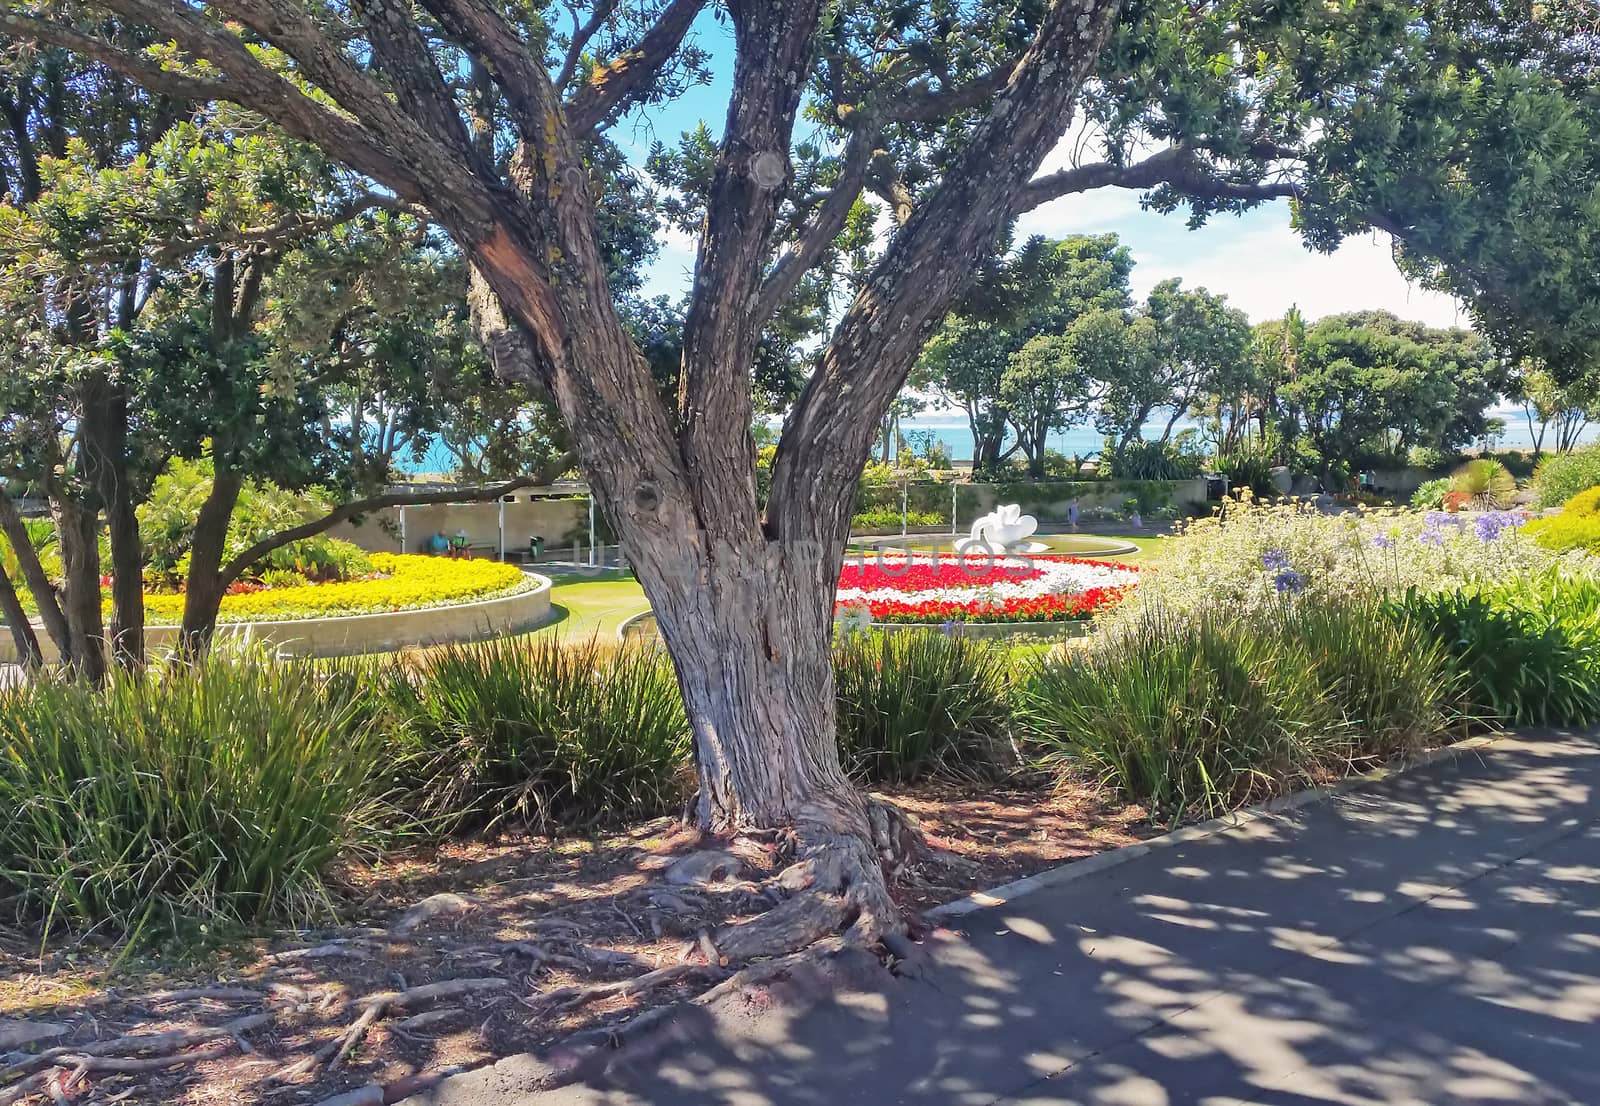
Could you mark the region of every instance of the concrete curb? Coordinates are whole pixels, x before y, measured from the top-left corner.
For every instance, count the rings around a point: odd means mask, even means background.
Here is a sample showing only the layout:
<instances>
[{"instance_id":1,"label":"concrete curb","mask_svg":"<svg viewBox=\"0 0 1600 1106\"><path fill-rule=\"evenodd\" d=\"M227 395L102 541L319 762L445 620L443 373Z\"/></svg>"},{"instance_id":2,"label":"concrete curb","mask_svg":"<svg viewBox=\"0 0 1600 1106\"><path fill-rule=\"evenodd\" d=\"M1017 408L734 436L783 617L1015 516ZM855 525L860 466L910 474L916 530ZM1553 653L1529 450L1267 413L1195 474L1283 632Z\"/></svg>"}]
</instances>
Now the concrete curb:
<instances>
[{"instance_id":1,"label":"concrete curb","mask_svg":"<svg viewBox=\"0 0 1600 1106\"><path fill-rule=\"evenodd\" d=\"M1111 849L934 907L924 913L931 921L958 918L985 909L1002 906L1033 893L1067 884L1147 855L1154 850L1201 840L1279 814L1325 801L1417 769L1482 749L1501 739L1501 733L1465 739L1406 760L1321 787L1311 788L1285 795L1131 845Z\"/></svg>"}]
</instances>

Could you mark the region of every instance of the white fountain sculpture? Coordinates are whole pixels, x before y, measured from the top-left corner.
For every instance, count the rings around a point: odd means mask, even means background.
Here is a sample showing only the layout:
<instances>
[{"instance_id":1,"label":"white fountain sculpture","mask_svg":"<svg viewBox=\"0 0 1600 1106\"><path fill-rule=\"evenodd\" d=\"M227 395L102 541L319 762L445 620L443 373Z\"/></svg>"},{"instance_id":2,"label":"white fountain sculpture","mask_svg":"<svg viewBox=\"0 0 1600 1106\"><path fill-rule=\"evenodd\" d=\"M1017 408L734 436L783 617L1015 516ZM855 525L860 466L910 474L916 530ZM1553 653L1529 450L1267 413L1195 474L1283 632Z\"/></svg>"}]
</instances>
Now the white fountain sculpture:
<instances>
[{"instance_id":1,"label":"white fountain sculpture","mask_svg":"<svg viewBox=\"0 0 1600 1106\"><path fill-rule=\"evenodd\" d=\"M958 554L981 553L993 555L1039 553L1049 548L1045 544L1028 540L1037 530L1037 519L1033 516L1023 514L1018 504L998 506L995 511L976 519L972 525L969 537L960 539L953 545Z\"/></svg>"}]
</instances>

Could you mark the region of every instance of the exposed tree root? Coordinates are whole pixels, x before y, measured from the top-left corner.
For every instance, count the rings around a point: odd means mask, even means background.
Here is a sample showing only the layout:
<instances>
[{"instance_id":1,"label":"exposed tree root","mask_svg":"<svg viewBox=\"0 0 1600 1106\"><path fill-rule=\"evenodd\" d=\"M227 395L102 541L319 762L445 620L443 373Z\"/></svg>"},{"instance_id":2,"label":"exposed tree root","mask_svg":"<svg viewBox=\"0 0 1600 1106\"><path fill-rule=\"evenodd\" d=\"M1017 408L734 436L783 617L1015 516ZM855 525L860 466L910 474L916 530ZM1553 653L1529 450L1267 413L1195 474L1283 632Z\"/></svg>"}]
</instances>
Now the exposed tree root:
<instances>
[{"instance_id":1,"label":"exposed tree root","mask_svg":"<svg viewBox=\"0 0 1600 1106\"><path fill-rule=\"evenodd\" d=\"M790 895L771 910L747 922L725 926L712 937L724 965L797 952L835 935L843 935L851 944L877 945L887 934L904 934L906 925L888 890L889 882L903 875L925 850L923 835L914 820L890 803L860 795L860 805L814 806L794 826L795 861L771 882Z\"/></svg>"},{"instance_id":2,"label":"exposed tree root","mask_svg":"<svg viewBox=\"0 0 1600 1106\"><path fill-rule=\"evenodd\" d=\"M272 1015L268 1012L240 1018L217 1027L198 1027L153 1034L133 1034L109 1040L51 1048L0 1070L0 1081L28 1075L49 1067L65 1067L67 1057L106 1057L145 1053L164 1056L176 1053L181 1049L225 1039L232 1039L270 1022Z\"/></svg>"},{"instance_id":3,"label":"exposed tree root","mask_svg":"<svg viewBox=\"0 0 1600 1106\"><path fill-rule=\"evenodd\" d=\"M199 1027L154 1034L132 1034L109 1040L52 1048L0 1070L0 1081L22 1077L18 1082L0 1089L0 1106L10 1106L36 1094L48 1093L59 1100L66 1100L66 1092L89 1072L137 1074L220 1058L237 1047L249 1051L242 1034L271 1021L270 1012L240 1018L218 1027Z\"/></svg>"},{"instance_id":4,"label":"exposed tree root","mask_svg":"<svg viewBox=\"0 0 1600 1106\"><path fill-rule=\"evenodd\" d=\"M326 1064L330 1070L339 1069L372 1027L389 1013L429 1005L440 1000L507 989L512 985L508 979L496 977L451 980L420 986L402 991L375 994L359 1001L361 1013L345 1032L312 1054L281 1069L272 1076L273 1082L283 1082L315 1073Z\"/></svg>"},{"instance_id":5,"label":"exposed tree root","mask_svg":"<svg viewBox=\"0 0 1600 1106\"><path fill-rule=\"evenodd\" d=\"M637 996L684 979L725 974L714 961L710 964L684 963L666 966L638 976L616 981L560 987L540 994L524 1001L531 1006L559 1011L569 1010L604 998Z\"/></svg>"}]
</instances>

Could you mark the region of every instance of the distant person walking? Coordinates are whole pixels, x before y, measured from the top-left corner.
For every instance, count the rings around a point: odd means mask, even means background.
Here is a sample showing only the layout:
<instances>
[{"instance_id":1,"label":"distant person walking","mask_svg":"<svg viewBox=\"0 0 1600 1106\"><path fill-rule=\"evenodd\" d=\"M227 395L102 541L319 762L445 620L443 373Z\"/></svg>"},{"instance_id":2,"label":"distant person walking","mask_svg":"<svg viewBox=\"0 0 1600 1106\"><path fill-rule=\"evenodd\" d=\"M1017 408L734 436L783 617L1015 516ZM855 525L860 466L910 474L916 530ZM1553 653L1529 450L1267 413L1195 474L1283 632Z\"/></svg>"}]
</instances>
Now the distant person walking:
<instances>
[{"instance_id":1,"label":"distant person walking","mask_svg":"<svg viewBox=\"0 0 1600 1106\"><path fill-rule=\"evenodd\" d=\"M1070 526L1072 531L1076 532L1079 526L1080 510L1078 499L1073 499L1069 505L1068 513Z\"/></svg>"}]
</instances>

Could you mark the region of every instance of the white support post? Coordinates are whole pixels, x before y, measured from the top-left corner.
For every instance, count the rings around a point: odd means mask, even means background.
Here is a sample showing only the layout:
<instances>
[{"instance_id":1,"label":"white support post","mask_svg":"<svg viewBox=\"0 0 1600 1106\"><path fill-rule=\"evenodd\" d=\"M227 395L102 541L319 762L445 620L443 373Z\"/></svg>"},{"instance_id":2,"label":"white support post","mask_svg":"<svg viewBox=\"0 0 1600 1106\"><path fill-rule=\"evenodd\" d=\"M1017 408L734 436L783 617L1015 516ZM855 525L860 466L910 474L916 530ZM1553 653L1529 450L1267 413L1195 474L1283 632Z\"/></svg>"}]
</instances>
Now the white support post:
<instances>
[{"instance_id":1,"label":"white support post","mask_svg":"<svg viewBox=\"0 0 1600 1106\"><path fill-rule=\"evenodd\" d=\"M953 537L958 533L957 526L957 499L958 489L956 481L952 475L951 492L951 533Z\"/></svg>"},{"instance_id":2,"label":"white support post","mask_svg":"<svg viewBox=\"0 0 1600 1106\"><path fill-rule=\"evenodd\" d=\"M505 496L500 496L497 500L498 560L504 562L506 558L505 531Z\"/></svg>"},{"instance_id":3,"label":"white support post","mask_svg":"<svg viewBox=\"0 0 1600 1106\"><path fill-rule=\"evenodd\" d=\"M908 536L908 480L903 480L902 485L902 537Z\"/></svg>"},{"instance_id":4,"label":"white support post","mask_svg":"<svg viewBox=\"0 0 1600 1106\"><path fill-rule=\"evenodd\" d=\"M591 490L589 497L588 507L589 511L588 526L589 552L589 565L593 568L596 564L596 524L594 495Z\"/></svg>"},{"instance_id":5,"label":"white support post","mask_svg":"<svg viewBox=\"0 0 1600 1106\"><path fill-rule=\"evenodd\" d=\"M400 547L399 551L402 555L408 551L407 532L407 522L406 507L402 504L399 508L399 539Z\"/></svg>"}]
</instances>

